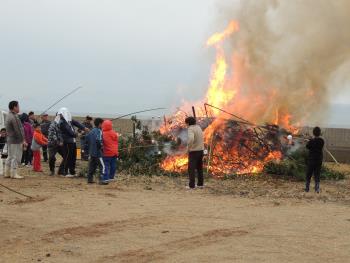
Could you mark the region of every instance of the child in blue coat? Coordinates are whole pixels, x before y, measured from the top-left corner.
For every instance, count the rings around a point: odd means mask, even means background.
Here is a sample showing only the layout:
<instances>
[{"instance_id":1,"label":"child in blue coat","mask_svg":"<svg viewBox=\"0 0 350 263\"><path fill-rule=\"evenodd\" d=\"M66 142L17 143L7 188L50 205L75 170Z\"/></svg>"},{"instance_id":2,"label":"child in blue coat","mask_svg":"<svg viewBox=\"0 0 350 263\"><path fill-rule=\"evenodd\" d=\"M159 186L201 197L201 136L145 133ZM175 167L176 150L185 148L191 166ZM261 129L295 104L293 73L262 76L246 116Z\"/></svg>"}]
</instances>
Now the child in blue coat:
<instances>
[{"instance_id":1,"label":"child in blue coat","mask_svg":"<svg viewBox=\"0 0 350 263\"><path fill-rule=\"evenodd\" d=\"M97 168L99 168L100 176L100 180L99 184L103 185L107 185L108 181L103 180L103 175L105 171L104 172L105 169L102 157L103 156L102 151L103 153L102 144L103 146L102 136L102 132L101 128L103 123L103 119L99 118L96 118L94 122L95 128L92 129L87 135L85 141L85 151L88 151L90 157L89 161L88 182L90 184L94 183L93 177L95 173Z\"/></svg>"}]
</instances>

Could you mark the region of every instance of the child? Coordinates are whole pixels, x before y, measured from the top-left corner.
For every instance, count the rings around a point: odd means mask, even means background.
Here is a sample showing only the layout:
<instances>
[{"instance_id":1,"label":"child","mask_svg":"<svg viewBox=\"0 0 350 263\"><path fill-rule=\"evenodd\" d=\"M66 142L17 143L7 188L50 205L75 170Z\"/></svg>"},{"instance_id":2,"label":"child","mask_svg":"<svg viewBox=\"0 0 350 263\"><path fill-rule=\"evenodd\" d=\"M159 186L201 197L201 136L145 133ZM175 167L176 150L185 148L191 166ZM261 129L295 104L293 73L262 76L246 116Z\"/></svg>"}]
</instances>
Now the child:
<instances>
[{"instance_id":1,"label":"child","mask_svg":"<svg viewBox=\"0 0 350 263\"><path fill-rule=\"evenodd\" d=\"M320 174L322 165L323 157L323 153L324 141L321 137L320 139L321 133L321 129L318 127L314 127L313 132L314 138L308 141L306 147L309 151L308 163L307 170L306 179L306 183L305 192L309 192L311 178L314 173L315 185L315 192L318 193L320 192Z\"/></svg>"},{"instance_id":2,"label":"child","mask_svg":"<svg viewBox=\"0 0 350 263\"><path fill-rule=\"evenodd\" d=\"M113 130L112 125L112 121L108 120L107 120L102 123L103 136L103 159L105 167L105 172L103 178L103 180L107 181L114 180L115 175L116 171L116 164L118 153L118 137L117 133Z\"/></svg>"},{"instance_id":3,"label":"child","mask_svg":"<svg viewBox=\"0 0 350 263\"><path fill-rule=\"evenodd\" d=\"M42 172L41 163L41 156L40 149L44 146L48 144L48 141L46 137L42 134L40 124L36 123L34 125L34 133L31 149L33 152L33 170L36 172Z\"/></svg>"},{"instance_id":4,"label":"child","mask_svg":"<svg viewBox=\"0 0 350 263\"><path fill-rule=\"evenodd\" d=\"M0 132L0 175L3 175L4 173L4 169L5 163L7 156L7 150L6 139L7 135L6 130L5 128L2 128Z\"/></svg>"},{"instance_id":5,"label":"child","mask_svg":"<svg viewBox=\"0 0 350 263\"><path fill-rule=\"evenodd\" d=\"M102 132L101 128L104 121L100 118L96 118L94 121L95 128L92 129L87 135L85 141L85 151L88 151L90 156L89 164L88 179L88 183L90 184L94 183L93 177L96 171L97 167L99 167L100 173L100 180L99 184L103 185L107 185L109 181L103 180L104 168L104 164L102 158Z\"/></svg>"}]
</instances>

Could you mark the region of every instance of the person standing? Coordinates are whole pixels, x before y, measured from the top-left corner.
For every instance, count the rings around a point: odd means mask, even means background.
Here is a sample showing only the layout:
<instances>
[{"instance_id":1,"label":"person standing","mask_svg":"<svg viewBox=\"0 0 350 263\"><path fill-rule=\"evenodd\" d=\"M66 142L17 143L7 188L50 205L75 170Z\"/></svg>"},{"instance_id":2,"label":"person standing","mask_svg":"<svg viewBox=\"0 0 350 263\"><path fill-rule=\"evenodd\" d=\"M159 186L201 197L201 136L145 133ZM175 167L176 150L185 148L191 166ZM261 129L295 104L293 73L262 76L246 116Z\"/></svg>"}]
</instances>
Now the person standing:
<instances>
[{"instance_id":1,"label":"person standing","mask_svg":"<svg viewBox=\"0 0 350 263\"><path fill-rule=\"evenodd\" d=\"M35 117L35 115L33 111L30 111L28 114L30 124L33 126L35 126L33 125L38 123L38 122Z\"/></svg>"},{"instance_id":2,"label":"person standing","mask_svg":"<svg viewBox=\"0 0 350 263\"><path fill-rule=\"evenodd\" d=\"M93 118L88 115L87 117L86 115L85 121L83 123L84 126L90 130L94 129L92 124ZM88 161L89 159L89 153L84 150L84 147L81 147L81 159L85 161ZM82 131L82 135L80 139L80 144L81 146L85 145L85 141L87 133L88 132Z\"/></svg>"},{"instance_id":3,"label":"person standing","mask_svg":"<svg viewBox=\"0 0 350 263\"><path fill-rule=\"evenodd\" d=\"M188 162L189 184L189 189L195 189L195 180L196 170L198 175L197 187L201 189L204 187L203 166L204 145L203 132L200 126L196 124L196 119L193 117L188 117L184 120L188 127Z\"/></svg>"},{"instance_id":4,"label":"person standing","mask_svg":"<svg viewBox=\"0 0 350 263\"><path fill-rule=\"evenodd\" d=\"M61 108L58 113L60 117L59 126L60 131L62 135L63 141L63 157L64 157L62 162L64 170L62 175L68 177L74 177L76 172L75 172L77 153L76 140L77 134L75 131L74 127L77 127L78 129L88 131L88 129L78 122L72 119L71 114L67 108Z\"/></svg>"},{"instance_id":5,"label":"person standing","mask_svg":"<svg viewBox=\"0 0 350 263\"><path fill-rule=\"evenodd\" d=\"M30 124L28 115L25 113L24 113L20 115L20 119L23 126L25 138L25 140L28 146L23 148L22 163L22 165L27 165L25 166L30 167L32 164L32 159L33 157L31 147L32 142L33 138L34 130L32 125Z\"/></svg>"},{"instance_id":6,"label":"person standing","mask_svg":"<svg viewBox=\"0 0 350 263\"><path fill-rule=\"evenodd\" d=\"M49 162L50 174L51 176L55 175L55 170L56 156L57 152L64 160L63 155L63 140L61 132L59 128L60 116L56 114L55 120L51 122L48 132L48 146ZM59 168L58 174L64 174L64 169L63 164L62 162Z\"/></svg>"},{"instance_id":7,"label":"person standing","mask_svg":"<svg viewBox=\"0 0 350 263\"><path fill-rule=\"evenodd\" d=\"M40 150L43 145L47 145L48 141L46 137L42 134L40 124L34 124L34 132L33 141L31 147L31 148L33 152L33 171L38 172L42 172L41 163L41 155Z\"/></svg>"},{"instance_id":8,"label":"person standing","mask_svg":"<svg viewBox=\"0 0 350 263\"><path fill-rule=\"evenodd\" d=\"M318 193L320 192L320 175L322 166L323 158L323 154L324 140L320 137L321 135L321 129L318 127L314 127L313 132L314 138L313 138L307 142L306 147L309 150L308 163L306 175L306 181L305 192L309 192L312 175L314 175L315 185L315 192Z\"/></svg>"},{"instance_id":9,"label":"person standing","mask_svg":"<svg viewBox=\"0 0 350 263\"><path fill-rule=\"evenodd\" d=\"M41 124L41 131L43 135L47 138L48 138L48 133L49 127L51 123L48 118L48 114L44 113L41 117L42 120L40 126ZM43 158L44 162L47 162L48 160L48 147L47 145L43 145L42 148L43 154Z\"/></svg>"},{"instance_id":10,"label":"person standing","mask_svg":"<svg viewBox=\"0 0 350 263\"><path fill-rule=\"evenodd\" d=\"M96 171L97 167L99 168L100 176L100 185L107 185L108 181L102 176L105 175L105 168L102 157L103 151L102 131L101 128L104 120L100 118L96 118L94 122L95 128L93 129L87 134L84 147L89 153L90 157L89 161L88 182L90 184L94 183L93 177Z\"/></svg>"},{"instance_id":11,"label":"person standing","mask_svg":"<svg viewBox=\"0 0 350 263\"><path fill-rule=\"evenodd\" d=\"M22 148L28 146L25 140L23 127L20 120L18 116L20 109L18 101L11 101L9 104L9 113L7 117L6 124L7 137L8 153L8 157L6 161L5 169L5 173L4 178L9 178L10 177L14 179L21 179L25 178L17 173L17 169L22 157Z\"/></svg>"},{"instance_id":12,"label":"person standing","mask_svg":"<svg viewBox=\"0 0 350 263\"><path fill-rule=\"evenodd\" d=\"M4 170L5 162L7 158L7 136L6 129L4 128L2 128L0 132L0 175L2 175L4 174Z\"/></svg>"},{"instance_id":13,"label":"person standing","mask_svg":"<svg viewBox=\"0 0 350 263\"><path fill-rule=\"evenodd\" d=\"M105 168L105 172L103 178L104 181L107 181L114 180L117 166L118 148L118 134L113 130L113 126L112 121L108 120L105 120L102 125L103 143L103 159Z\"/></svg>"}]
</instances>

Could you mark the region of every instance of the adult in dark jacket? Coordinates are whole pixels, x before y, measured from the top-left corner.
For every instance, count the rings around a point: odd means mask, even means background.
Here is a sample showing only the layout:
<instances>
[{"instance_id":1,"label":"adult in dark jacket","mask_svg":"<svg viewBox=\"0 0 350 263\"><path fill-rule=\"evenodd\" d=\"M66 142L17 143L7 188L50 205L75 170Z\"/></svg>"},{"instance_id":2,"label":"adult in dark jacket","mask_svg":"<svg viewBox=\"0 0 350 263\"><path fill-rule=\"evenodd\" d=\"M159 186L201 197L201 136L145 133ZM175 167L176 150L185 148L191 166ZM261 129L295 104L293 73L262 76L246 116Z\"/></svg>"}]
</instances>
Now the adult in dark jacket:
<instances>
[{"instance_id":1,"label":"adult in dark jacket","mask_svg":"<svg viewBox=\"0 0 350 263\"><path fill-rule=\"evenodd\" d=\"M88 183L94 183L93 179L93 175L95 174L97 167L99 167L100 177L100 184L104 185L108 184L108 181L104 181L103 179L103 175L105 172L105 168L102 157L103 155L102 144L103 146L102 134L102 130L101 130L103 122L104 121L100 118L96 118L94 122L95 126L95 128L93 129L87 134L84 147L86 151L88 151L90 156L89 163L88 179Z\"/></svg>"},{"instance_id":2,"label":"adult in dark jacket","mask_svg":"<svg viewBox=\"0 0 350 263\"><path fill-rule=\"evenodd\" d=\"M320 175L323 159L323 154L324 140L320 137L321 135L321 129L318 127L314 127L313 132L314 138L308 141L305 147L309 150L308 163L306 177L306 183L305 192L309 192L311 178L313 174L314 175L315 183L315 192L318 193L320 192Z\"/></svg>"},{"instance_id":3,"label":"adult in dark jacket","mask_svg":"<svg viewBox=\"0 0 350 263\"><path fill-rule=\"evenodd\" d=\"M42 121L40 125L41 127L42 134L47 138L48 138L49 126L50 128L51 121L49 121L48 116L48 114L43 114L41 117ZM49 146L46 145L42 146L43 156L44 163L48 161L48 147Z\"/></svg>"},{"instance_id":4,"label":"adult in dark jacket","mask_svg":"<svg viewBox=\"0 0 350 263\"><path fill-rule=\"evenodd\" d=\"M63 141L60 129L59 128L60 116L57 115L54 120L55 121L52 121L49 127L48 136L48 148L49 160L50 174L52 177L55 173L56 154L58 153L62 158L63 160ZM64 169L63 162L62 162L59 168L58 174L64 174Z\"/></svg>"},{"instance_id":5,"label":"adult in dark jacket","mask_svg":"<svg viewBox=\"0 0 350 263\"><path fill-rule=\"evenodd\" d=\"M62 136L63 142L63 159L62 163L64 170L62 175L68 177L74 177L76 172L75 172L77 152L76 142L77 134L75 131L74 126L81 130L89 130L78 122L72 119L72 116L67 108L61 108L58 113L60 120L58 125Z\"/></svg>"},{"instance_id":6,"label":"adult in dark jacket","mask_svg":"<svg viewBox=\"0 0 350 263\"><path fill-rule=\"evenodd\" d=\"M93 123L92 125L93 118L88 115L83 123L84 126L90 130L94 129L93 128ZM89 159L89 153L86 151L85 151L84 147L81 147L81 159L85 161L88 161ZM82 146L85 145L86 135L87 137L87 132L83 131L83 132L80 138L80 142Z\"/></svg>"}]
</instances>

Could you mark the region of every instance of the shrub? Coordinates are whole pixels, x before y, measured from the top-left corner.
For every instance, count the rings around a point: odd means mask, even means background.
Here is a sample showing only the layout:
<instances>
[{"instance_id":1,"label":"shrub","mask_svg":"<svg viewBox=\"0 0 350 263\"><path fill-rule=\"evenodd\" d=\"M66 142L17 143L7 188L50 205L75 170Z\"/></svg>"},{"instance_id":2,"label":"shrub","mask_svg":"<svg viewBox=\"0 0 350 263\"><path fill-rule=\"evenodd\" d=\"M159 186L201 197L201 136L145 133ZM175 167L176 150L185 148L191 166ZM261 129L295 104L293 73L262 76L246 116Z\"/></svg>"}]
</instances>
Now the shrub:
<instances>
[{"instance_id":1,"label":"shrub","mask_svg":"<svg viewBox=\"0 0 350 263\"><path fill-rule=\"evenodd\" d=\"M306 150L302 149L304 150L299 150L290 155L287 159L277 162L272 161L266 164L264 168L264 172L268 174L281 176L300 181L305 181L306 177L307 162L307 158L308 154ZM341 180L345 178L345 174L341 172L328 168L323 165L321 171L321 179L326 180Z\"/></svg>"}]
</instances>

